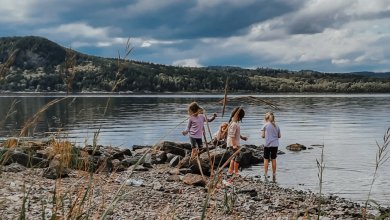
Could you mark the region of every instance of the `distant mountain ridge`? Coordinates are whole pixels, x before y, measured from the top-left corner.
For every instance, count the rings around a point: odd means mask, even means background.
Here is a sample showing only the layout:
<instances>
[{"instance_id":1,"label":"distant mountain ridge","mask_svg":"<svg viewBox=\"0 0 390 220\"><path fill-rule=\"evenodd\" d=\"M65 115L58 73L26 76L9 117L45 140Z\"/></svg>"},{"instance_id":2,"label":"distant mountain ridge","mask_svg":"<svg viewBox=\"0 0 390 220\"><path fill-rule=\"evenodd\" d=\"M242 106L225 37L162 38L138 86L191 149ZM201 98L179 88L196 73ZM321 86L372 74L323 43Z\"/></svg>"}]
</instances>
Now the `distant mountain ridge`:
<instances>
[{"instance_id":1,"label":"distant mountain ridge","mask_svg":"<svg viewBox=\"0 0 390 220\"><path fill-rule=\"evenodd\" d=\"M105 58L88 55L66 48L43 37L31 36L24 37L0 37L0 91L81 92L117 91L126 92L223 92L227 77L229 82L229 91L234 92L248 92L252 93L267 92L333 92L337 93L376 92L390 92L390 73L357 72L340 74L336 73L322 73L310 70L293 71L267 68L248 69L232 66L213 66L197 68L180 67L112 58Z\"/></svg>"}]
</instances>

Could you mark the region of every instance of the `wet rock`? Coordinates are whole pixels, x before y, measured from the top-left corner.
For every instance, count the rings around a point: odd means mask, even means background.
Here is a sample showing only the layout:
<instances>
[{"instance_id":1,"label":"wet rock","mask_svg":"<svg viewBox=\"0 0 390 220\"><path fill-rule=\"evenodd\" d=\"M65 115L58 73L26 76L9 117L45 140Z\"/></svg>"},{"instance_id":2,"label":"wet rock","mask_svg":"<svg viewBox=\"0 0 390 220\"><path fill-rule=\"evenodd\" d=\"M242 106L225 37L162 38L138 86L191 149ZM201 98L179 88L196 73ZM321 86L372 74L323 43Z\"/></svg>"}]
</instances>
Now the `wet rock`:
<instances>
[{"instance_id":1,"label":"wet rock","mask_svg":"<svg viewBox=\"0 0 390 220\"><path fill-rule=\"evenodd\" d=\"M298 143L294 143L296 144L291 144L286 147L287 150L294 151L299 151L308 149L306 147L306 146L303 145Z\"/></svg>"}]
</instances>

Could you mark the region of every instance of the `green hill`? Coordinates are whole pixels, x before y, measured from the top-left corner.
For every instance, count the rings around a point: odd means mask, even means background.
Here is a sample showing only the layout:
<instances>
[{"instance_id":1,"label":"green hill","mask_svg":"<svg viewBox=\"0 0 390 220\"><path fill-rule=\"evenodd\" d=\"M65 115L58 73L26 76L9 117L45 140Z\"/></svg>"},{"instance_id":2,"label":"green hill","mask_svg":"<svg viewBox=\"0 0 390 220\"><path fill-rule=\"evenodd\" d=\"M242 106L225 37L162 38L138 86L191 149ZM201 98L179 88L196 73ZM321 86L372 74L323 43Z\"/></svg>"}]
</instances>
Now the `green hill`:
<instances>
[{"instance_id":1,"label":"green hill","mask_svg":"<svg viewBox=\"0 0 390 220\"><path fill-rule=\"evenodd\" d=\"M390 92L390 73L376 73L364 72L345 74L331 73L322 73L309 70L293 71L264 68L252 69L224 66L216 66L200 68L192 68L171 66L127 60L120 60L113 58L104 58L83 54L61 46L45 38L32 36L25 37L0 37L0 91L49 92L101 92L106 91L141 92L223 92L226 79L228 78L230 92L266 93L289 92L321 92L344 93Z\"/></svg>"}]
</instances>

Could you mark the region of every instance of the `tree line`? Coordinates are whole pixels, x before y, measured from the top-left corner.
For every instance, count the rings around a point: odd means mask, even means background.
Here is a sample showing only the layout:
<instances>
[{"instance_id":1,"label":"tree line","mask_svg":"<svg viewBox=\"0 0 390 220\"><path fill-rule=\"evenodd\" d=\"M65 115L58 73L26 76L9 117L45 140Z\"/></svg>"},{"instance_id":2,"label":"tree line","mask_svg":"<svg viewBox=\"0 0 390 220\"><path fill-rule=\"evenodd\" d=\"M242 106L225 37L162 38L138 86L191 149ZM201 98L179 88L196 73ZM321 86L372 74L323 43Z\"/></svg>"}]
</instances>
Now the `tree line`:
<instances>
[{"instance_id":1,"label":"tree line","mask_svg":"<svg viewBox=\"0 0 390 220\"><path fill-rule=\"evenodd\" d=\"M214 92L219 93L223 92L227 80L229 92L269 93L288 92L301 93L311 92L322 93L390 93L390 75L377 73L346 74L342 73L322 73L309 70L295 71L268 68L246 69L235 67L211 67L197 68L170 66L144 62L89 56L60 46L46 39L37 37L26 37L22 38L0 38L0 68L4 77L0 77L0 90L5 91L72 92L109 92L115 87L115 92ZM7 61L12 54L14 56L12 65L6 65ZM118 82L118 74L121 80Z\"/></svg>"}]
</instances>

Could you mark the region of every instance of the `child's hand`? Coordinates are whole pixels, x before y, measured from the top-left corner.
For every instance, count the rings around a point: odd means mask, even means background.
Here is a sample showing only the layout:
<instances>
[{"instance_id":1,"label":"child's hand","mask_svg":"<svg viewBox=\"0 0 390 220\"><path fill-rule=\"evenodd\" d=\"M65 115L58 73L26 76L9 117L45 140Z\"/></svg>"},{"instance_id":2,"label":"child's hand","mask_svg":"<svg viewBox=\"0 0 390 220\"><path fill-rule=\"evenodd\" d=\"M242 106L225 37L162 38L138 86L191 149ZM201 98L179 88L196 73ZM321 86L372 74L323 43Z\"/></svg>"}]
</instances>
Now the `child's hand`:
<instances>
[{"instance_id":1,"label":"child's hand","mask_svg":"<svg viewBox=\"0 0 390 220\"><path fill-rule=\"evenodd\" d=\"M240 137L243 139L241 140L247 141L248 137L244 136Z\"/></svg>"},{"instance_id":2,"label":"child's hand","mask_svg":"<svg viewBox=\"0 0 390 220\"><path fill-rule=\"evenodd\" d=\"M188 131L182 131L182 135L184 135L184 136L188 134Z\"/></svg>"},{"instance_id":3,"label":"child's hand","mask_svg":"<svg viewBox=\"0 0 390 220\"><path fill-rule=\"evenodd\" d=\"M213 116L214 118L218 116L217 115L216 113L213 113Z\"/></svg>"}]
</instances>

